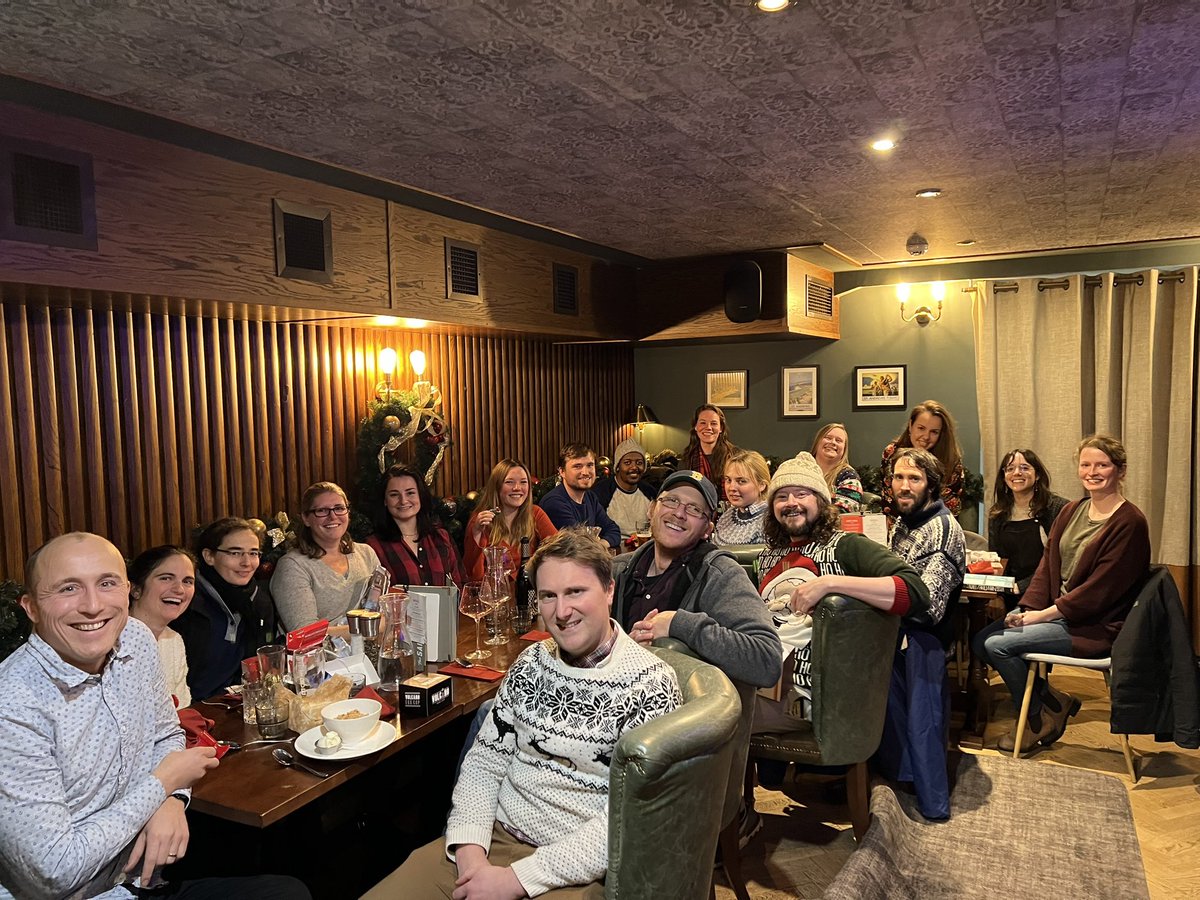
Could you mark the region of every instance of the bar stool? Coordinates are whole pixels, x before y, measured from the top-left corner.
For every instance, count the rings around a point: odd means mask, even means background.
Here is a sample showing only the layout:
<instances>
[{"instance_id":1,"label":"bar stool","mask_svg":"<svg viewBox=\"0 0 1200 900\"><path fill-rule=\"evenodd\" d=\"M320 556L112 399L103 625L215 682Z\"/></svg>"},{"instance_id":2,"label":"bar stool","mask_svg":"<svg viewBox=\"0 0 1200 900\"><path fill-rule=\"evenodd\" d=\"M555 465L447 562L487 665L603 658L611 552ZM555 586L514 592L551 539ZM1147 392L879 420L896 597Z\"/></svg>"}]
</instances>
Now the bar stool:
<instances>
[{"instance_id":1,"label":"bar stool","mask_svg":"<svg viewBox=\"0 0 1200 900\"><path fill-rule=\"evenodd\" d=\"M1093 659L1032 652L1021 654L1021 658L1028 663L1028 675L1018 720L1013 758L1020 758L1020 749L1027 722L1027 717L1034 685L1037 677L1045 678L1047 665L1071 666L1103 672L1106 685L1109 691L1111 703L1111 657ZM1133 753L1129 743L1127 734L1121 733L1120 737L1122 750L1131 781L1136 784L1139 778Z\"/></svg>"}]
</instances>

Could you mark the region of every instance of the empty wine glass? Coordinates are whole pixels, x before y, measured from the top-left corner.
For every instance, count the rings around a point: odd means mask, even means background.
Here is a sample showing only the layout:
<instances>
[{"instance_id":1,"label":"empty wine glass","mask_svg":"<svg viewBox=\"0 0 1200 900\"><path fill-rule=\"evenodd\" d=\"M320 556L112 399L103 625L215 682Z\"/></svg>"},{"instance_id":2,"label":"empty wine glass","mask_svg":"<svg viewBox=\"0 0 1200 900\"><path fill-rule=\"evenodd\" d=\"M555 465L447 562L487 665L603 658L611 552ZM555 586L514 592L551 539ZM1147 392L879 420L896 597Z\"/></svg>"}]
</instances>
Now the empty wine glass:
<instances>
[{"instance_id":1,"label":"empty wine glass","mask_svg":"<svg viewBox=\"0 0 1200 900\"><path fill-rule=\"evenodd\" d=\"M459 611L475 620L476 640L476 649L466 655L466 659L479 660L490 658L492 654L490 650L481 649L481 620L490 610L490 605L482 595L480 582L471 582L463 586L460 596Z\"/></svg>"}]
</instances>

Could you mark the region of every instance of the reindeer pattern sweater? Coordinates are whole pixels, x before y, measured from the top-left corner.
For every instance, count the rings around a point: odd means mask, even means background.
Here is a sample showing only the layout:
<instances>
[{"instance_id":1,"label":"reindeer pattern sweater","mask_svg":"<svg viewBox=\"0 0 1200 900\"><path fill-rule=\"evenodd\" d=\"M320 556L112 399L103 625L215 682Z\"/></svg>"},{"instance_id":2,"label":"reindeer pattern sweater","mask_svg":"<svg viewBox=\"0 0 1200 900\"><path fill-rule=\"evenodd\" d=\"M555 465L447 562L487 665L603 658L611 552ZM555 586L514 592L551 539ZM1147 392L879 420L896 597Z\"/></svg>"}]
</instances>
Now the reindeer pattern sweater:
<instances>
[{"instance_id":1,"label":"reindeer pattern sweater","mask_svg":"<svg viewBox=\"0 0 1200 900\"><path fill-rule=\"evenodd\" d=\"M610 655L597 668L577 668L564 663L553 640L541 641L522 652L501 683L494 706L464 761L454 792L446 833L446 850L451 853L458 844L478 844L488 851L495 821L516 830L539 849L511 866L530 897L558 887L589 884L603 878L607 869L609 765L618 739L627 731L677 708L683 700L673 669L626 635L614 621L619 634Z\"/></svg>"}]
</instances>

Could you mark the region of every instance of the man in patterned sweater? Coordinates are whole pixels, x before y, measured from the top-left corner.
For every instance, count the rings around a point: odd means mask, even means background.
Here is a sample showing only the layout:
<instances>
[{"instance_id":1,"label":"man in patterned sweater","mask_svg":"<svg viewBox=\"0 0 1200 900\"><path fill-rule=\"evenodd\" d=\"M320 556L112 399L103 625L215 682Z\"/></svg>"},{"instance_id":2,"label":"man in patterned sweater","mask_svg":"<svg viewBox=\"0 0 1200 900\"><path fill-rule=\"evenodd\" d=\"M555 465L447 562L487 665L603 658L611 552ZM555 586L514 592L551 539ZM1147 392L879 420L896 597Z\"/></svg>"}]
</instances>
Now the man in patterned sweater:
<instances>
[{"instance_id":1,"label":"man in patterned sweater","mask_svg":"<svg viewBox=\"0 0 1200 900\"><path fill-rule=\"evenodd\" d=\"M886 722L877 760L883 773L900 781L913 781L920 811L928 819L946 819L949 815L949 787L946 769L946 734L948 719L948 695L945 688L945 653L953 635L953 611L957 605L965 570L965 545L962 529L940 498L943 473L941 463L930 452L916 448L903 448L893 457L891 483L898 516L891 537L891 548L918 571L929 592L929 608L904 615L893 667Z\"/></svg>"},{"instance_id":2,"label":"man in patterned sweater","mask_svg":"<svg viewBox=\"0 0 1200 900\"><path fill-rule=\"evenodd\" d=\"M753 730L757 733L794 731L807 716L806 706L811 696L811 612L823 597L832 593L851 597L896 615L920 614L928 607L928 591L917 572L898 557L864 535L838 531L838 510L831 503L828 487L818 463L805 451L778 466L767 491L770 510L764 529L768 546L759 557L760 592L770 609L786 655L795 655L792 681L778 702L758 696Z\"/></svg>"},{"instance_id":3,"label":"man in patterned sweater","mask_svg":"<svg viewBox=\"0 0 1200 900\"><path fill-rule=\"evenodd\" d=\"M440 898L519 897L602 898L607 862L609 765L618 739L626 732L679 706L682 697L672 668L630 639L609 615L614 587L610 557L604 543L579 529L568 528L540 546L528 566L538 594L540 610L552 637L523 651L500 686L497 699L461 769L444 838L417 850L367 897Z\"/></svg>"}]
</instances>

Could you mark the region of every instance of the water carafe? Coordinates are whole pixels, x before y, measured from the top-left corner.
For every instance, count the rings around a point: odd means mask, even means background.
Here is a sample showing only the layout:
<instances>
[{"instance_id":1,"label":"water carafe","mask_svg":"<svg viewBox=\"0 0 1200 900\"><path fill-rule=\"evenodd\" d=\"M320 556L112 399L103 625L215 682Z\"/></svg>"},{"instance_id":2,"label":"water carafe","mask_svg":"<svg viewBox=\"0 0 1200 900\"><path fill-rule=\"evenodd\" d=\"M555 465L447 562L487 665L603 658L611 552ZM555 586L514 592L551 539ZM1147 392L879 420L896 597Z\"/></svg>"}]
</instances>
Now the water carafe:
<instances>
[{"instance_id":1,"label":"water carafe","mask_svg":"<svg viewBox=\"0 0 1200 900\"><path fill-rule=\"evenodd\" d=\"M379 652L378 673L380 677L379 688L389 691L399 691L399 683L414 675L414 649L407 637L407 595L402 592L391 592L383 596L380 601L381 622L379 636Z\"/></svg>"}]
</instances>

